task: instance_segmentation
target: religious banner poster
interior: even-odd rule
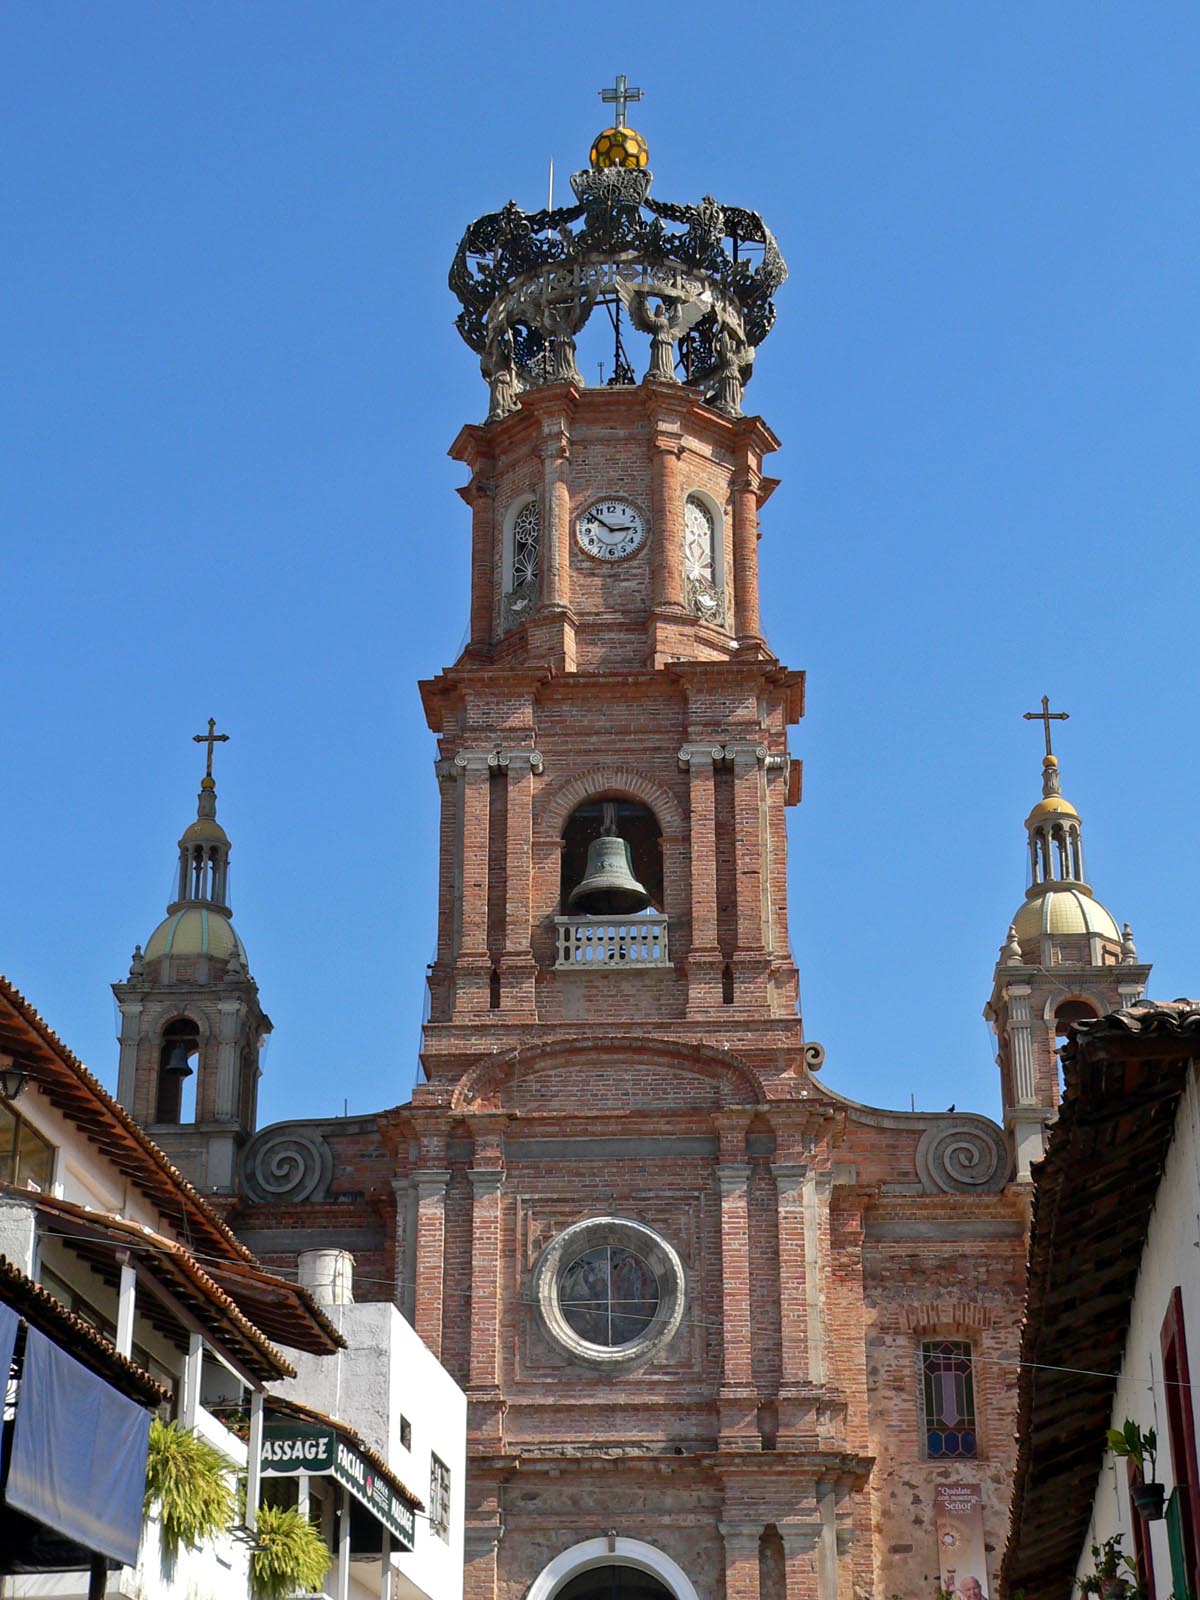
[[[935,1490],[935,1513],[939,1555],[940,1582],[943,1591],[957,1600],[990,1600],[982,1515],[981,1490],[978,1484],[938,1484]]]

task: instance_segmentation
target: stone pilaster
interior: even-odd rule
[[[814,1402],[810,1385],[808,1247],[805,1193],[809,1174],[808,1164],[799,1162],[774,1162],[771,1168],[776,1188],[780,1298],[780,1373],[778,1439],[780,1448],[815,1443]]]
[[[790,1518],[777,1523],[783,1545],[785,1562],[785,1600],[827,1600],[825,1588],[821,1586],[818,1570],[822,1525],[819,1519]]]
[[[759,1552],[761,1529],[756,1526],[721,1522],[719,1528],[724,1542],[725,1560],[725,1600],[760,1600]]]

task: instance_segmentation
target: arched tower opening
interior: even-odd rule
[[[633,880],[643,886],[651,909],[662,913],[664,876],[661,828],[653,810],[644,804],[612,796],[602,796],[582,802],[569,816],[563,830],[560,889],[560,915],[577,915],[592,911],[601,915],[619,913],[621,907],[601,905],[602,894],[586,905],[572,904],[572,896],[588,876],[590,856],[594,864],[593,846],[604,836],[605,827],[615,828],[616,836],[624,841]],[[619,853],[613,858],[620,871]]]
[[[159,1054],[155,1110],[155,1121],[162,1124],[178,1124],[195,1121],[196,1079],[200,1049],[200,1031],[197,1023],[188,1017],[183,1017],[167,1023],[162,1032]]]

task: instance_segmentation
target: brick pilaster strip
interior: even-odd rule
[[[737,930],[736,951],[737,955],[757,955],[764,951],[764,792],[763,767],[768,755],[766,746],[750,741],[733,741],[725,745],[726,758],[732,763],[734,772],[734,805],[737,852]]]
[[[679,459],[682,443],[679,428],[661,428],[655,433],[652,478],[653,511],[652,546],[652,601],[655,608],[667,606],[682,610],[684,605],[683,512],[680,484]]]
[[[445,1253],[445,1196],[450,1174],[448,1168],[419,1170],[412,1175],[417,1191],[417,1222],[415,1304],[415,1330],[434,1355],[440,1359],[442,1339]]]
[[[733,516],[735,631],[739,640],[761,638],[758,572],[758,493],[761,481],[760,475],[747,464],[732,480],[733,496]]]
[[[725,1545],[725,1600],[760,1600],[760,1545],[761,1529],[752,1525],[739,1525],[722,1522],[718,1525]]]

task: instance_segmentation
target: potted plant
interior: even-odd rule
[[[229,1464],[216,1448],[190,1430],[181,1429],[173,1422],[164,1424],[157,1416],[151,1422],[148,1447],[144,1516],[149,1518],[156,1503],[159,1508],[162,1548],[169,1560],[181,1545],[195,1547],[232,1527],[235,1509]]]
[[[1130,1487],[1131,1502],[1144,1520],[1160,1520],[1163,1515],[1165,1489],[1162,1483],[1154,1481],[1157,1439],[1154,1429],[1142,1430],[1136,1422],[1127,1418],[1120,1429],[1109,1429],[1107,1435],[1108,1445],[1114,1456],[1132,1460],[1137,1468],[1138,1478]]]
[[[1092,1573],[1080,1580],[1079,1587],[1082,1595],[1098,1595],[1103,1600],[1127,1600],[1130,1589],[1129,1580],[1119,1571],[1123,1567],[1133,1571],[1131,1563],[1121,1550],[1120,1545],[1123,1535],[1117,1532],[1100,1544],[1092,1543],[1091,1552],[1095,1565]]]
[[[331,1556],[318,1530],[300,1510],[264,1503],[259,1507],[250,1564],[251,1587],[255,1600],[281,1600],[301,1592],[318,1591],[331,1564]]]

